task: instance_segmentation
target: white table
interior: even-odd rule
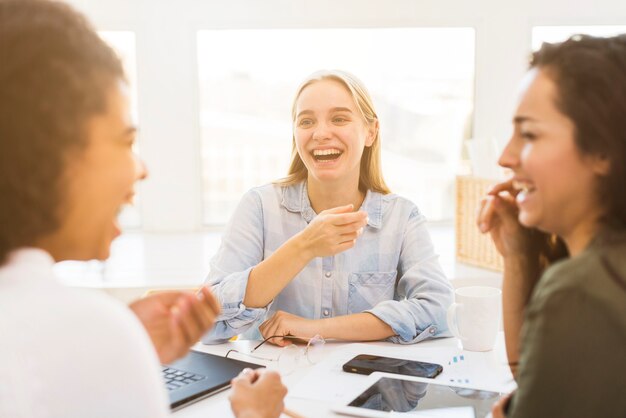
[[[367,379],[367,376],[348,374],[339,370],[343,360],[364,351],[368,351],[372,354],[380,354],[381,350],[389,352],[392,357],[396,357],[431,361],[435,360],[444,366],[444,371],[437,379],[453,385],[457,379],[462,385],[485,389],[508,392],[514,389],[515,385],[506,360],[503,333],[499,334],[494,350],[481,353],[463,351],[458,340],[454,338],[446,338],[427,341],[412,345],[401,345],[379,342],[358,345],[342,342],[327,342],[324,351],[324,358],[316,365],[301,365],[293,374],[283,377],[283,381],[290,391],[285,399],[286,407],[303,416],[312,418],[341,416],[330,411],[333,401],[313,398],[320,395],[326,387],[331,391],[338,391],[338,380],[345,379],[353,383],[360,379]],[[207,417],[233,417],[228,403],[229,389],[177,411],[174,415],[176,418]],[[223,356],[230,349],[246,352],[259,342],[245,340],[210,346],[198,344],[193,349]],[[266,343],[254,353],[267,358],[277,358],[280,348]],[[271,361],[265,362],[240,356],[236,358],[257,363],[265,363],[270,368],[275,367]],[[307,399],[300,395],[311,394],[311,398]],[[455,363],[462,356],[463,360]],[[350,391],[344,388],[340,390]]]

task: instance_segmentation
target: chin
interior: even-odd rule
[[[111,245],[115,237],[110,238],[112,239],[107,239],[100,243],[95,249],[94,254],[92,258],[101,261],[103,261],[109,258],[111,250]]]
[[[100,261],[104,261],[109,258],[110,254],[110,247],[105,248],[107,249],[100,249],[97,253],[95,257],[92,257],[95,259]]]
[[[523,210],[519,212],[518,216],[518,220],[522,226],[529,228],[534,228],[538,226],[538,221],[534,215]]]

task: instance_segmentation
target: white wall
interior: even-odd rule
[[[530,48],[532,25],[571,25],[626,24],[626,1],[606,0],[585,1],[563,0],[530,0],[526,1],[488,0],[250,0],[70,0],[74,5],[88,16],[100,30],[133,30],[137,35],[138,97],[141,153],[150,170],[150,178],[142,187],[142,223],[146,231],[190,231],[202,229],[197,78],[195,34],[198,29],[241,28],[357,27],[471,26],[476,27],[476,75],[474,137],[507,139],[518,81],[524,73]],[[407,53],[420,53],[411,49],[407,44]]]

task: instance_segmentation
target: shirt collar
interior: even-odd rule
[[[41,249],[35,248],[20,248],[10,252],[7,256],[4,264],[0,265],[0,278],[8,277],[12,280],[14,278],[19,278],[24,281],[26,277],[33,280],[37,280],[43,277],[47,278],[53,275],[53,269],[54,261],[50,254]]]
[[[304,181],[297,184],[283,187],[281,205],[291,212],[300,213],[307,223],[311,222],[316,215],[315,211],[312,209],[307,190],[307,183]],[[378,229],[382,226],[382,194],[368,190],[362,204],[361,209],[367,212],[368,216],[368,226]]]
[[[54,260],[50,254],[44,250],[38,248],[28,247],[30,248],[24,247],[11,251],[7,257],[7,264],[21,264],[41,266],[43,268],[52,268],[54,264]]]

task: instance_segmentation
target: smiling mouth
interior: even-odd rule
[[[519,181],[513,181],[513,188],[521,193],[527,194],[533,192],[536,188],[528,183]]]
[[[343,152],[337,149],[329,149],[325,150],[315,150],[312,152],[313,158],[317,161],[330,161],[338,159],[343,153]]]

